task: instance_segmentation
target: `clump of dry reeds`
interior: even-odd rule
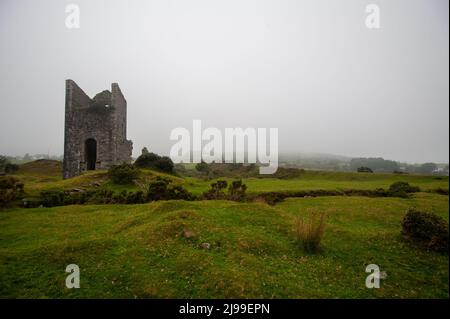
[[[296,238],[299,245],[301,247],[307,252],[311,253],[318,252],[321,248],[321,241],[323,237],[325,231],[326,221],[326,216],[324,213],[320,213],[320,214],[312,212],[307,214],[308,215],[296,218],[294,226]]]

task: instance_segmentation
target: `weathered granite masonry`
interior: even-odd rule
[[[89,98],[73,80],[66,80],[65,122],[64,147],[63,178],[69,178],[78,175],[86,170],[107,169],[113,165],[131,162],[132,142],[126,139],[126,123],[127,103],[117,83],[111,84],[111,91],[106,90],[96,95],[93,99]]]

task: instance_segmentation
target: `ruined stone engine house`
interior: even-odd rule
[[[110,91],[106,90],[99,93],[92,99],[72,80],[66,80],[65,122],[64,147],[63,178],[69,178],[78,175],[86,170],[107,169],[113,165],[131,162],[132,142],[126,138],[126,125],[127,103],[117,83],[112,83]]]

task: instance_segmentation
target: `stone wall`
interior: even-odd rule
[[[65,132],[63,174],[63,178],[68,178],[78,175],[87,170],[87,163],[85,143],[87,139],[93,139],[97,142],[95,169],[106,169],[116,164],[127,163],[131,162],[132,142],[126,139],[126,101],[117,83],[113,83],[111,87],[111,92],[106,90],[96,95],[93,99],[89,98],[77,84],[71,80],[66,80]]]

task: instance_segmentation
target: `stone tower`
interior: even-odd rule
[[[65,119],[64,148],[63,177],[68,178],[78,175],[86,170],[107,169],[113,165],[131,162],[132,142],[126,139],[126,121],[127,103],[117,83],[111,84],[111,91],[106,90],[97,94],[93,99],[89,98],[73,80],[66,80]]]

